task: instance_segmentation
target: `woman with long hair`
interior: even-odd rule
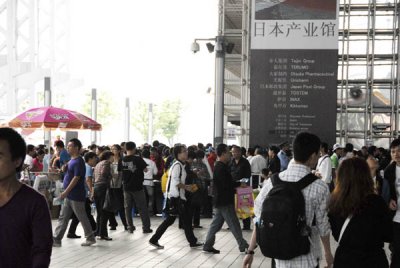
[[[369,168],[365,160],[360,158],[350,158],[345,160],[340,164],[337,175],[336,186],[331,196],[328,215],[332,230],[333,237],[339,244],[334,259],[334,268],[347,267],[361,267],[366,268],[371,267],[389,267],[388,262],[383,247],[385,242],[391,241],[392,235],[392,226],[391,219],[387,205],[381,196],[377,195],[375,190],[374,185]]]
[[[111,162],[111,166],[112,180],[110,186],[116,197],[116,200],[119,202],[118,207],[117,214],[119,214],[120,218],[125,230],[127,230],[128,226],[126,220],[124,206],[124,201],[122,183],[122,149],[120,145],[114,144],[111,148],[112,154],[113,152],[113,156],[110,160]],[[112,215],[109,220],[110,230],[115,230],[118,224],[115,218],[115,215]]]

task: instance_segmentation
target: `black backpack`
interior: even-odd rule
[[[287,182],[280,180],[278,173],[271,177],[273,187],[268,194],[263,203],[260,221],[256,224],[257,238],[257,242],[264,256],[282,260],[288,260],[301,255],[307,254],[310,250],[310,243],[309,238],[311,234],[311,228],[306,224],[305,209],[305,202],[303,194],[301,190],[315,181],[317,177],[310,173],[297,182]]]

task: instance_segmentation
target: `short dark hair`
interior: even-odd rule
[[[199,150],[196,151],[196,157],[199,159],[203,159],[205,155],[205,152],[204,151],[199,149]]]
[[[160,144],[158,140],[154,140],[152,144],[154,148],[155,147],[158,147]]]
[[[349,143],[348,142],[345,146],[345,152],[353,152],[354,148],[353,144]]]
[[[100,161],[107,160],[112,156],[115,155],[110,151],[106,150],[100,154],[99,159]]]
[[[97,146],[96,144],[92,144],[88,146],[88,149],[90,150],[94,150],[98,147]]]
[[[37,152],[37,156],[40,155],[44,155],[45,153],[45,151],[41,149],[37,150],[36,154]]]
[[[126,142],[125,145],[125,149],[128,150],[132,150],[136,149],[136,144],[134,142],[130,141],[128,142]]]
[[[150,158],[150,151],[146,149],[142,151],[142,157],[146,158]]]
[[[182,149],[186,148],[185,147],[185,145],[179,144],[178,144],[174,146],[173,151],[175,159],[178,159],[178,154],[181,153]]]
[[[68,141],[71,142],[75,145],[74,146],[78,147],[78,151],[79,150],[82,148],[82,144],[80,140],[76,138],[72,138],[72,139]]]
[[[253,156],[255,152],[255,148],[251,147],[247,149],[248,154],[252,156]]]
[[[63,141],[61,140],[56,140],[58,141],[55,141],[54,145],[56,146],[54,147],[59,147],[64,148],[65,146]]]
[[[315,153],[318,154],[320,147],[321,142],[318,136],[315,135],[311,133],[305,132],[299,132],[294,139],[293,144],[293,149],[294,159],[299,162],[304,163],[309,159],[311,155]]]
[[[31,144],[28,144],[26,148],[26,152],[28,153],[34,151],[35,150],[35,146]]]
[[[91,159],[95,157],[97,157],[97,155],[93,152],[90,151],[84,154],[84,159],[86,163]]]
[[[21,159],[21,165],[16,168],[16,172],[18,172],[22,171],[22,168],[26,154],[26,144],[24,140],[20,134],[13,129],[11,128],[0,128],[0,140],[2,140],[7,141],[7,142],[9,146],[9,151],[11,155],[11,159],[14,160]]]
[[[188,158],[191,159],[196,159],[197,156],[195,152],[193,151],[188,151]]]
[[[222,156],[222,154],[226,152],[228,147],[227,145],[222,143],[223,144],[218,144],[217,148],[216,149],[217,155],[218,157]],[[239,148],[240,150],[240,147]]]
[[[321,142],[321,143],[320,147],[324,149],[324,152],[328,152],[328,148],[329,148],[327,143],[325,142]]]
[[[273,145],[271,146],[270,146],[269,150],[273,151],[276,156],[278,154],[280,150],[279,147]]]
[[[392,141],[390,145],[390,149],[392,149],[396,147],[400,146],[400,139],[396,139]]]

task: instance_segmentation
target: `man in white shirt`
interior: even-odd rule
[[[322,144],[321,142],[320,153],[320,157],[318,161],[316,169],[314,174],[321,179],[326,183],[327,183],[329,186],[332,180],[332,166],[330,158],[328,154],[328,144],[324,142]]]
[[[144,179],[143,183],[147,197],[148,203],[149,213],[150,215],[154,214],[153,210],[154,196],[154,187],[153,176],[157,175],[158,171],[157,167],[154,161],[150,159],[150,151],[146,149],[142,153],[142,157],[145,162],[146,162],[147,166],[147,170],[144,174]]]
[[[252,157],[249,161],[251,168],[252,179],[252,183],[253,189],[259,188],[258,187],[259,181],[259,177],[262,173],[262,170],[267,168],[267,161],[265,157],[261,154],[262,149],[261,148],[257,148],[255,151],[255,156]]]
[[[25,167],[29,167],[27,168],[32,169],[33,165],[33,156],[35,153],[35,147],[33,145],[29,144],[28,146],[27,144],[27,153],[24,162]]]
[[[310,246],[310,252],[304,255],[298,256],[289,260],[280,260],[276,259],[276,268],[311,268],[318,267],[322,256],[319,238],[321,239],[325,252],[325,258],[329,268],[331,268],[333,263],[333,258],[330,247],[330,227],[327,215],[327,209],[329,193],[328,185],[320,180],[316,180],[302,190],[305,202],[306,222],[311,229]],[[279,177],[282,181],[293,182],[297,182],[311,172],[311,168],[315,166],[318,158],[318,154],[320,146],[320,139],[316,136],[310,133],[304,132],[297,134],[293,142],[293,150],[294,158],[289,164],[287,170],[279,173]],[[255,215],[257,220],[260,219],[263,203],[269,192],[273,187],[271,180],[268,180],[260,192],[255,201]],[[250,267],[253,258],[257,235],[255,227],[253,233],[250,243],[244,262],[244,267]],[[315,218],[315,225],[312,224]]]

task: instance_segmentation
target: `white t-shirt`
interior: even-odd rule
[[[267,168],[267,160],[261,155],[257,155],[253,157],[252,157],[250,161],[249,162],[251,166],[251,173],[254,174],[261,174],[262,169]]]
[[[397,204],[397,210],[395,216],[393,220],[395,222],[400,223],[400,166],[397,166],[396,164],[396,179],[395,184],[397,196],[398,197]]]
[[[171,167],[169,173],[170,173],[169,177],[167,181],[167,190],[170,179],[171,181],[170,188],[168,193],[168,198],[173,197],[178,197],[178,195],[181,199],[186,200],[185,194],[185,190],[183,189],[178,189],[178,184],[180,183],[185,184],[185,182],[187,174],[185,168],[185,166],[180,162],[176,160],[172,166]]]
[[[29,165],[29,169],[32,169],[33,167],[33,158],[29,155],[27,153],[24,161],[24,164]]]
[[[147,165],[147,172],[144,173],[144,178],[143,185],[152,186],[154,186],[153,179],[153,175],[157,175],[158,171],[157,167],[154,161],[150,159],[146,158],[143,158]]]
[[[328,184],[331,182],[332,178],[332,166],[331,161],[328,155],[323,155],[325,156],[321,156],[318,161],[317,168],[316,170],[320,173],[322,177],[321,178],[324,182]]]

